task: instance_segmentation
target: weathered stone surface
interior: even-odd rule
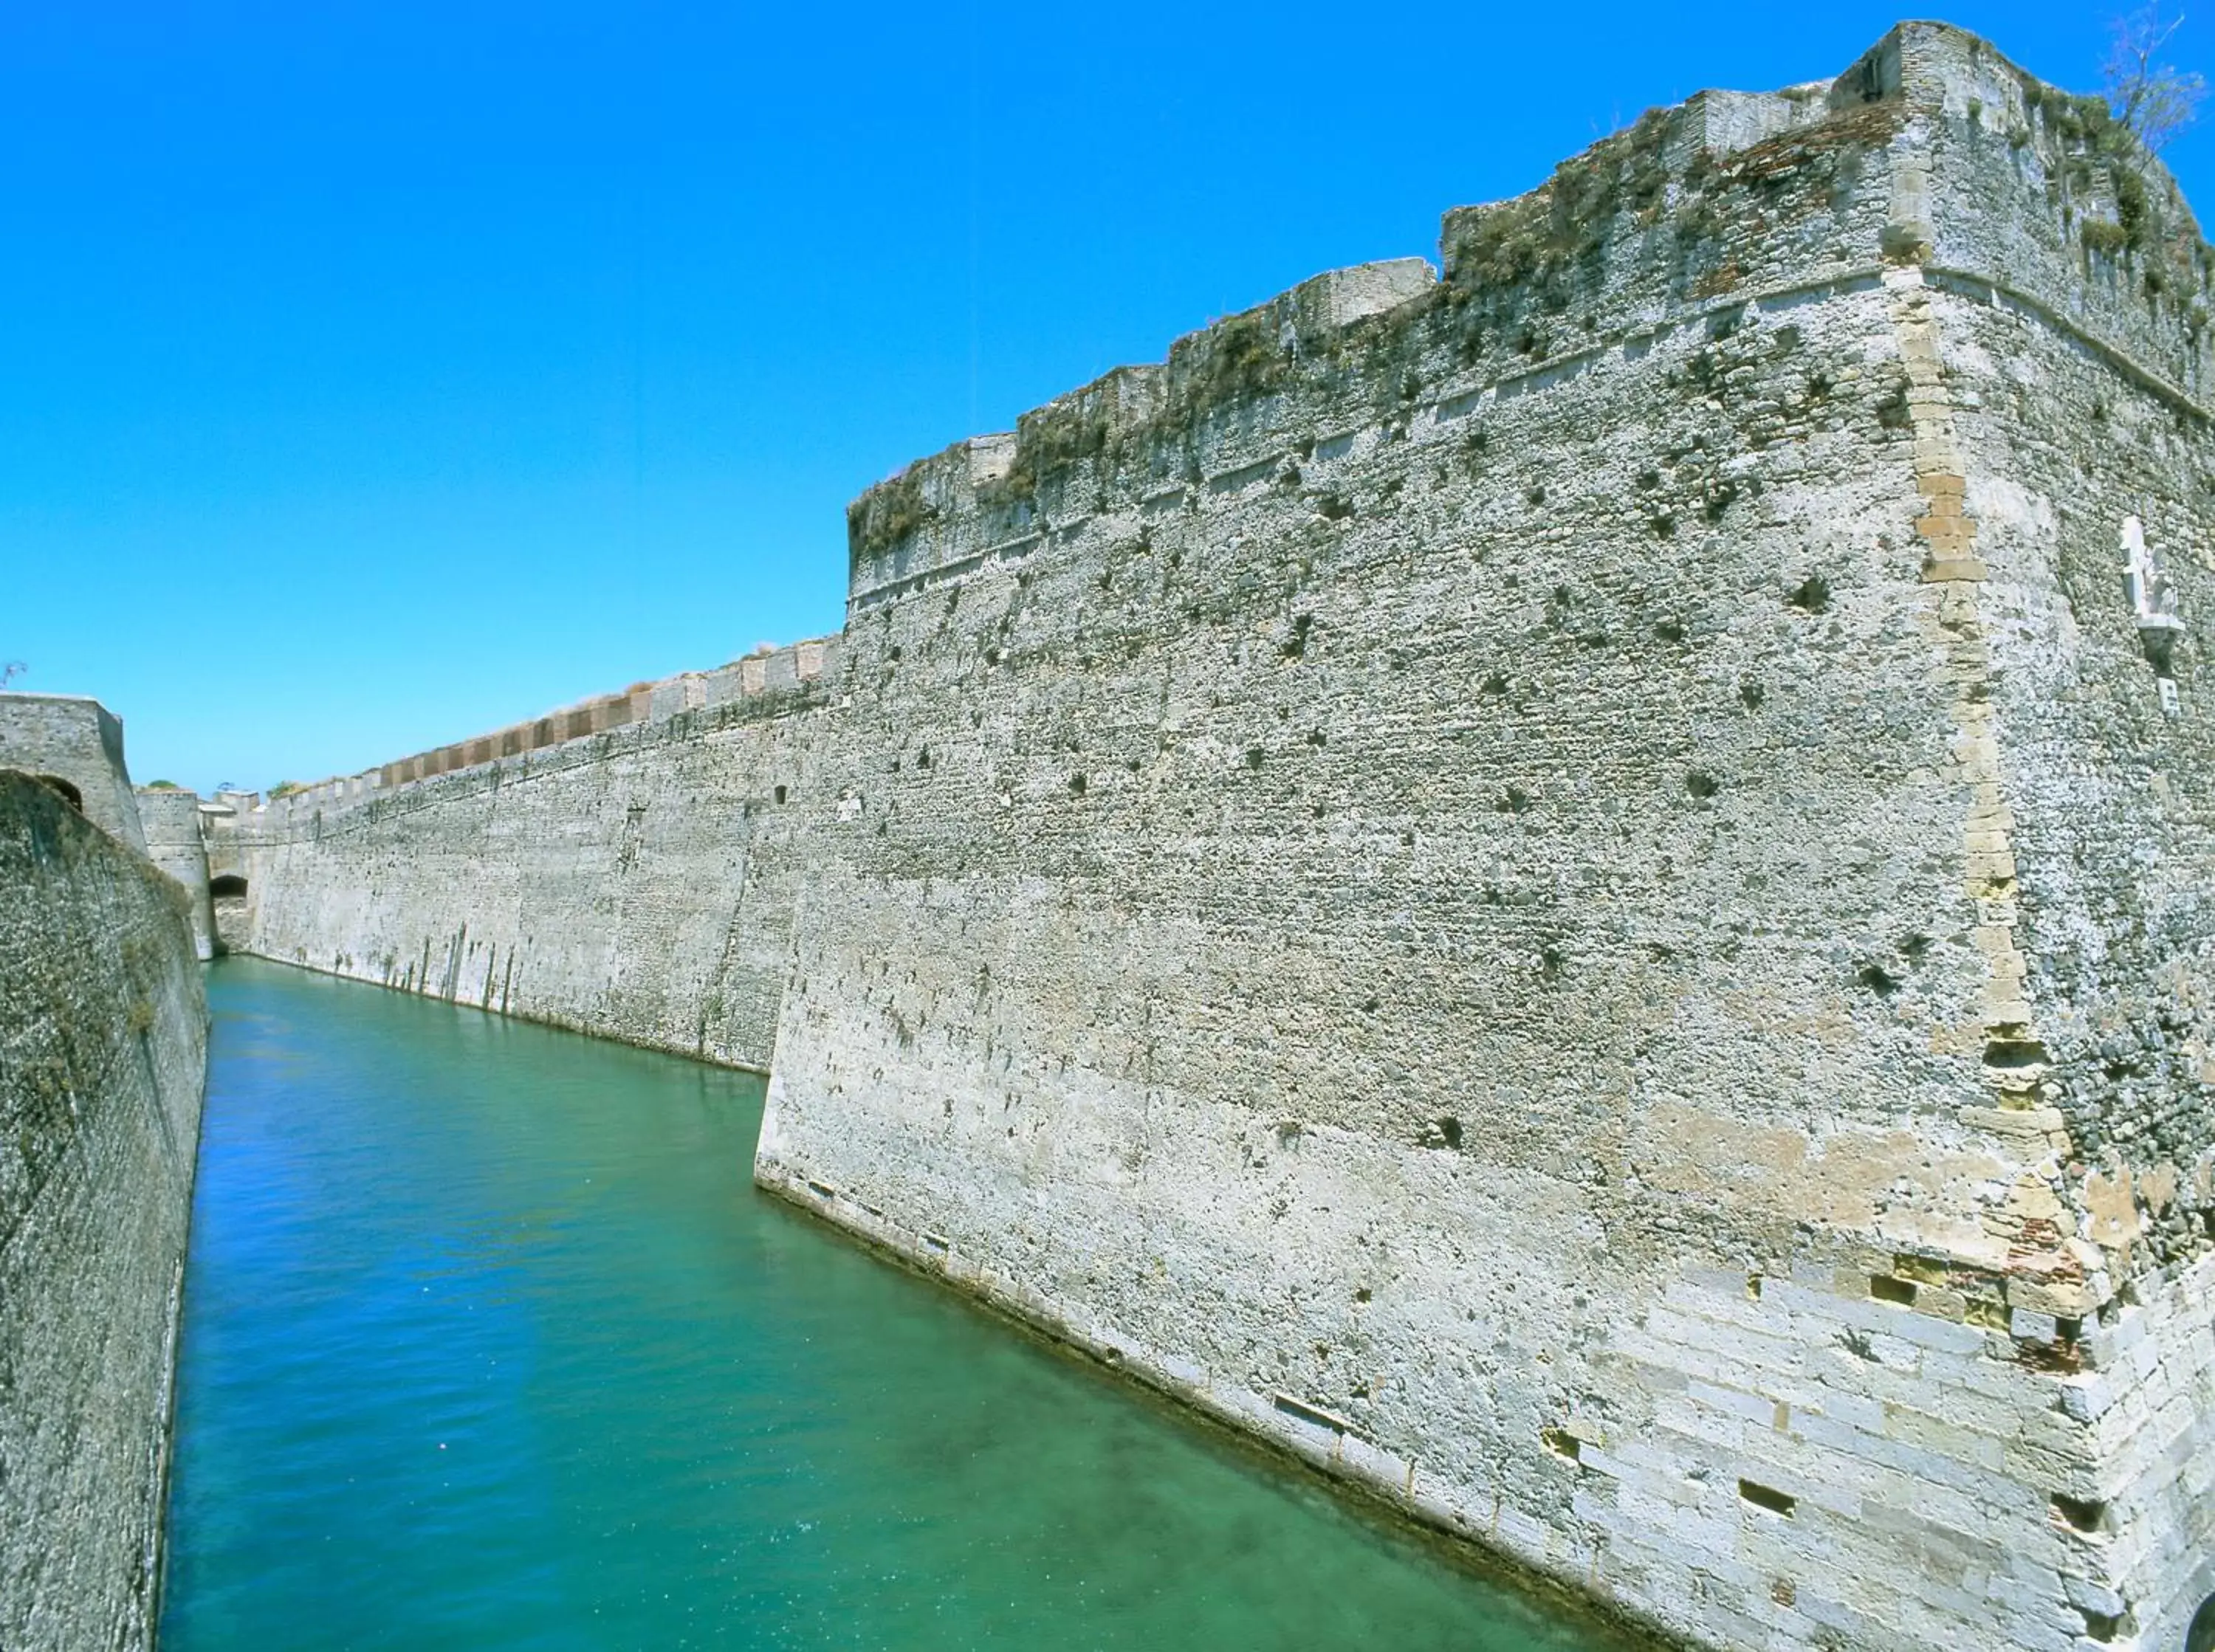
[[[0,765],[59,782],[86,817],[125,844],[144,854],[147,843],[125,762],[122,722],[93,698],[0,692]]]
[[[872,488],[852,509],[850,622],[819,683],[712,726],[680,678],[239,814],[253,950],[500,1006],[528,978],[528,1013],[739,1061],[776,1031],[758,1179],[1197,1404],[1684,1637],[1731,1646],[2171,1647],[2211,1589],[2206,1274],[2215,1153],[2211,728],[2192,616],[2211,611],[2206,250],[2168,177],[2092,106],[2040,86],[1968,35],[1905,24],[1834,84],[1693,99],[1569,162],[1534,196],[1447,215],[1440,276],[1406,261],[1323,277]],[[739,843],[774,896],[746,905]],[[732,957],[758,1008],[729,1019]]]
[[[177,1311],[204,1075],[206,1010],[181,890],[135,854],[88,823],[48,785],[0,768],[0,1644],[17,1652],[153,1645]]]
[[[431,779],[383,785],[381,774],[327,783],[267,803],[230,794],[212,817],[212,869],[244,882],[243,892],[216,902],[226,945],[312,968],[758,1070],[770,1065],[798,884],[795,835],[829,757],[825,646],[810,643],[666,685],[661,716],[583,727],[579,736],[497,756],[501,741],[467,742],[480,756]],[[649,686],[610,701],[647,702]]]
[[[200,817],[200,799],[191,792],[172,787],[138,788],[135,798],[146,841],[148,857],[156,867],[176,881],[187,897],[189,919],[197,955],[204,961],[212,956],[215,931],[205,836]]]

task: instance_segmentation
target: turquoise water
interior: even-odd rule
[[[1343,1510],[1326,1496],[857,1250],[750,1186],[762,1086],[749,1077],[266,964],[226,960],[210,976],[217,1025],[187,1288],[163,1640],[165,1652],[326,1648],[1591,1648],[1591,1637]]]

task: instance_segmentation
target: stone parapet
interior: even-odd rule
[[[263,798],[255,793],[224,794],[250,814],[275,810],[274,830],[296,816],[358,804],[374,795],[447,774],[552,749],[633,725],[664,721],[687,711],[725,705],[757,694],[796,691],[823,678],[835,665],[840,639],[831,636],[777,648],[764,647],[712,671],[684,673],[659,682],[637,683],[619,693],[595,697],[534,719],[347,776],[330,778]]]

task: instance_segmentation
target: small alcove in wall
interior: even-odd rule
[[[82,815],[83,811],[83,800],[81,789],[71,780],[57,775],[41,774],[32,776],[35,780],[58,794],[73,809]]]

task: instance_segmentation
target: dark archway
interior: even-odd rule
[[[83,813],[83,799],[80,788],[72,782],[60,776],[49,774],[36,774],[33,778],[58,794],[74,810],[81,815]]]
[[[239,950],[248,928],[247,896],[248,881],[241,874],[228,872],[211,877],[208,886],[214,923],[213,951],[224,955]]]
[[[2215,1652],[2215,1596],[2212,1596],[2202,1602],[2189,1625],[2185,1643],[2185,1652]]]

